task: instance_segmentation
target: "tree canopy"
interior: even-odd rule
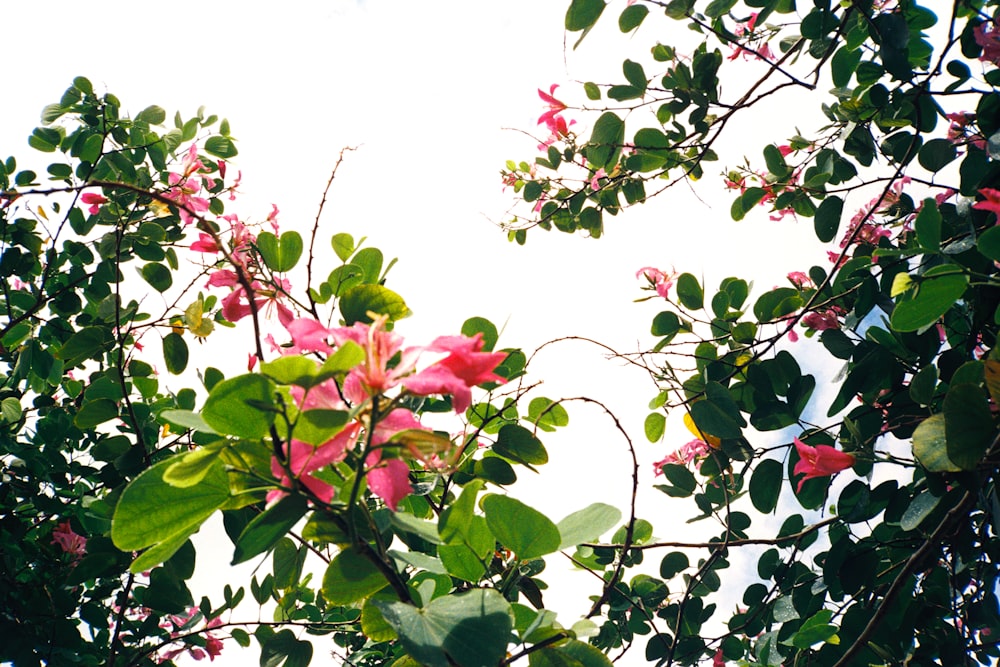
[[[905,1],[795,4],[794,0],[570,1],[564,21],[570,45],[583,51],[593,27],[613,20],[635,48],[616,81],[564,82],[540,91],[538,156],[507,163],[500,176],[518,199],[505,223],[508,239],[522,245],[541,230],[599,236],[616,232],[614,218],[690,179],[716,179],[733,217],[811,220],[825,257],[784,257],[779,234],[769,261],[789,261],[787,284],[759,291],[748,276],[728,276],[714,289],[684,266],[636,266],[636,296],[654,311],[644,351],[615,356],[645,370],[656,387],[642,426],[612,420],[631,452],[635,498],[639,464],[630,431],[660,443],[669,413],[683,420],[692,438],[656,463],[658,508],[585,503],[566,517],[548,517],[518,495],[518,474],[550,474],[544,434],[571,426],[565,398],[539,396],[528,353],[498,346],[498,327],[472,312],[462,327],[419,342],[405,337],[406,301],[382,252],[349,232],[282,230],[278,207],[255,218],[235,212],[241,180],[230,122],[202,111],[189,119],[154,105],[135,112],[81,76],[44,113],[28,145],[52,157],[44,175],[19,167],[15,156],[0,163],[0,465],[1,661],[20,664],[165,665],[257,644],[262,667],[309,665],[315,638],[352,665],[607,665],[624,655],[663,665],[975,665],[997,661],[1000,614],[997,592],[1000,359],[1000,231],[1000,38],[995,3],[967,2],[932,8]],[[232,563],[261,563],[249,582],[228,582],[220,598],[195,600],[190,590],[199,527],[218,512],[232,543]],[[588,607],[567,610],[545,595],[545,557],[560,552],[594,576]],[[224,351],[233,334],[251,341],[253,351],[240,370],[193,364],[195,344]],[[683,517],[710,535],[702,541],[654,537],[653,514]],[[735,120],[751,112],[782,119],[779,136],[734,137]],[[743,162],[712,170],[726,142],[759,143]],[[788,102],[818,104],[826,121],[816,127],[797,127]],[[247,620],[237,609],[248,593],[270,620]],[[816,363],[838,369],[832,382],[816,381]]]

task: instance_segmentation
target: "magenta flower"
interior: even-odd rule
[[[79,561],[86,553],[87,538],[75,533],[71,527],[69,519],[65,521],[60,522],[52,532],[52,544],[57,545],[66,553],[73,555],[75,561]]]
[[[600,168],[595,172],[591,178],[590,182],[590,186],[592,190],[596,192],[600,189],[600,185],[599,180],[602,178],[606,178],[607,174],[604,168]]]
[[[285,326],[291,336],[293,344],[291,348],[282,348],[285,354],[296,354],[304,352],[321,352],[325,354],[332,354],[333,350],[328,341],[332,334],[331,330],[314,319],[304,317],[293,320]]]
[[[193,242],[190,247],[190,250],[205,253],[216,253],[220,251],[220,248],[211,234],[200,232],[198,241]]]
[[[1000,218],[1000,190],[989,188],[981,188],[978,192],[985,198],[976,202],[971,207],[978,210],[985,210],[993,212]]]
[[[349,340],[355,342],[365,350],[365,361],[350,371],[344,383],[345,396],[356,402],[381,394],[399,384],[402,379],[413,371],[420,352],[419,348],[409,348],[402,350],[400,361],[392,368],[388,368],[388,362],[402,349],[403,339],[398,334],[384,330],[388,316],[379,316],[371,325],[357,323],[350,327],[334,328],[330,332],[338,346]]]
[[[553,83],[548,94],[538,88],[538,94],[541,99],[548,104],[549,109],[539,117],[538,124],[544,124],[551,129],[554,129],[554,125],[559,113],[568,108],[564,103],[553,96],[556,89],[560,86]]]
[[[657,477],[662,474],[662,467],[669,464],[680,465],[689,465],[702,459],[710,453],[711,449],[709,444],[699,438],[690,441],[663,459],[654,463],[654,473]]]
[[[495,368],[506,359],[507,354],[503,352],[481,352],[483,344],[481,333],[477,333],[474,337],[458,336],[445,336],[437,338],[426,350],[447,353],[448,356],[418,373],[403,380],[403,386],[416,395],[449,394],[453,396],[453,405],[456,412],[463,413],[471,403],[471,387],[490,382],[504,383],[505,379],[494,372]]]
[[[794,271],[796,272],[790,272],[787,276],[788,280],[798,289],[802,290],[803,289],[809,288],[814,286],[812,281],[809,276],[802,272]]]
[[[824,310],[814,311],[808,313],[802,317],[801,322],[804,327],[816,331],[820,331],[830,329],[838,329],[842,326],[838,316],[842,314],[842,310],[836,306],[832,306]]]
[[[80,198],[82,203],[90,205],[88,211],[90,215],[95,215],[99,213],[101,206],[109,201],[107,198],[97,193],[87,192],[89,193],[83,193]]]
[[[390,459],[381,461],[381,450],[375,450],[368,455],[365,462],[370,468],[367,474],[368,486],[372,493],[381,498],[392,511],[396,511],[400,501],[411,493],[413,489],[409,481],[409,467],[402,459]]]
[[[678,274],[673,269],[668,272],[652,267],[643,267],[637,271],[636,278],[643,277],[648,281],[650,287],[654,288],[658,295],[664,298],[668,298],[669,290]]]
[[[985,22],[973,28],[973,35],[976,42],[984,50],[979,58],[980,61],[993,63],[995,65],[1000,65],[1000,31],[996,30],[995,26],[989,25],[989,22]]]
[[[853,466],[855,462],[854,456],[827,445],[817,445],[813,447],[802,442],[799,438],[795,437],[794,444],[800,457],[793,470],[793,475],[804,474],[803,478],[799,480],[796,491],[801,491],[802,484],[809,479],[821,477],[828,477]]]

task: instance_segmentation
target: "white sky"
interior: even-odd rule
[[[397,328],[414,345],[457,330],[467,317],[479,314],[506,328],[500,344],[532,350],[549,339],[572,334],[595,338],[625,352],[650,346],[649,324],[657,305],[631,303],[640,294],[634,271],[650,264],[708,276],[708,291],[728,274],[755,278],[759,292],[783,281],[785,273],[825,261],[817,252],[798,262],[793,255],[811,242],[812,220],[771,222],[762,213],[737,224],[729,221],[730,196],[722,190],[719,167],[709,165],[695,200],[684,184],[648,205],[605,220],[605,238],[597,242],[558,233],[530,232],[527,247],[512,245],[494,225],[514,200],[501,190],[499,171],[507,159],[532,160],[536,141],[509,128],[532,130],[544,106],[535,91],[556,82],[568,103],[585,101],[576,80],[617,81],[623,57],[646,57],[654,33],[622,37],[615,24],[625,1],[618,0],[577,52],[564,52],[562,22],[568,0],[508,0],[504,2],[369,0],[268,3],[225,1],[198,3],[104,2],[94,5],[54,0],[6,3],[4,45],[10,66],[6,81],[4,122],[0,128],[0,155],[15,154],[24,166],[30,150],[25,142],[45,105],[57,101],[74,76],[88,76],[98,90],[113,91],[132,114],[153,103],[190,117],[200,105],[230,120],[240,153],[234,164],[243,171],[243,195],[229,208],[247,220],[262,220],[275,202],[283,228],[308,233],[330,171],[342,146],[361,145],[344,160],[327,204],[317,245],[326,248],[331,234],[345,230],[399,259],[387,285],[402,293],[415,315]],[[543,437],[553,461],[538,478],[525,471],[511,491],[556,519],[598,500],[625,508],[631,485],[626,445],[593,409],[570,405],[571,425],[564,435]],[[626,369],[581,342],[550,347],[532,369],[548,397],[587,395],[605,402],[620,415],[639,452],[644,490],[640,516],[657,522],[676,508],[651,489],[652,463],[688,439],[674,424],[667,442],[651,446],[641,433],[647,402],[656,392],[645,374]],[[224,569],[232,553],[226,540],[215,553],[200,550],[196,600],[202,592],[221,600],[222,582],[245,583]],[[771,133],[759,122],[731,128],[732,157],[748,151],[761,164],[760,149],[782,132]],[[255,664],[257,652],[228,643],[219,665]],[[568,627],[587,606],[566,606],[559,619]],[[228,372],[239,372],[251,343],[248,334]],[[334,665],[320,640],[313,665]],[[664,42],[682,38],[685,28],[673,23],[675,33],[658,36]],[[792,116],[771,111],[770,122],[785,123]],[[581,133],[589,134],[588,122],[579,113]]]

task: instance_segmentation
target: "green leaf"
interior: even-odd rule
[[[94,428],[98,425],[115,418],[119,415],[119,409],[117,404],[113,400],[106,398],[100,398],[83,403],[73,420],[74,425],[81,429],[86,430]]]
[[[665,430],[666,418],[664,414],[660,412],[653,412],[647,415],[644,424],[644,429],[647,440],[652,443],[657,443],[662,439]]]
[[[152,105],[139,112],[136,117],[135,120],[139,122],[144,122],[153,125],[160,125],[164,123],[166,119],[166,112],[163,108],[156,105]]]
[[[187,367],[189,356],[188,346],[182,336],[176,332],[172,332],[163,337],[163,349],[164,361],[168,372],[177,375],[181,374]]]
[[[354,252],[355,246],[353,238],[350,234],[344,233],[336,233],[331,239],[331,244],[337,256],[342,262],[346,262]]]
[[[834,196],[830,196],[823,200],[817,208],[814,221],[814,228],[816,236],[821,242],[826,243],[832,241],[835,237],[839,228],[844,202],[840,197]]]
[[[306,667],[310,664],[313,652],[313,646],[309,641],[297,639],[291,630],[285,629],[272,635],[265,639],[261,637],[260,632],[256,633],[261,644],[260,667]]]
[[[163,477],[164,481],[173,486],[181,488],[188,488],[202,481],[212,468],[222,451],[221,447],[200,447],[191,451],[181,453],[170,458],[171,464],[165,471]]]
[[[559,550],[570,548],[584,542],[592,541],[598,539],[601,535],[610,530],[621,520],[621,512],[615,507],[601,503],[595,503],[583,509],[570,514],[557,524],[561,539]]]
[[[907,293],[899,297],[890,319],[893,330],[900,332],[916,331],[932,324],[948,311],[964,295],[968,282],[968,277],[954,264],[936,266],[929,270],[922,276],[915,296],[911,296]]]
[[[937,368],[932,364],[928,364],[914,375],[909,386],[909,394],[911,399],[915,402],[921,405],[929,405],[932,401],[938,378]]]
[[[254,403],[272,404],[275,387],[272,382],[260,374],[246,374],[237,377],[221,381],[213,387],[202,411],[203,420],[217,432],[249,439],[259,439],[267,435],[275,417],[275,413],[250,407]]]
[[[225,158],[231,158],[237,155],[238,151],[232,139],[226,136],[212,136],[207,139],[204,147],[206,152],[216,157]]]
[[[265,263],[272,271],[280,273],[290,271],[297,263],[303,251],[303,240],[297,231],[287,231],[282,233],[280,238],[270,232],[265,231],[258,234],[257,239],[257,246]]]
[[[838,627],[829,623],[833,614],[831,610],[822,609],[804,622],[797,631],[790,639],[782,642],[803,650],[809,648],[816,643],[830,641],[837,644],[835,638]]]
[[[200,414],[185,410],[165,410],[159,414],[159,418],[168,422],[184,428],[206,433],[217,433],[204,420]]]
[[[360,551],[359,547],[352,546],[341,551],[330,563],[323,577],[322,588],[323,595],[328,602],[335,605],[348,605],[367,598],[387,585],[387,581],[376,565]]]
[[[987,229],[978,237],[976,245],[979,252],[988,258],[996,262],[1000,260],[1000,226],[994,226]]]
[[[656,487],[671,497],[688,497],[693,494],[697,487],[697,482],[693,474],[684,465],[676,464],[665,464],[660,469],[664,477],[669,483],[668,485],[659,485]]]
[[[783,467],[779,461],[772,459],[762,459],[757,465],[752,474],[749,485],[750,498],[755,508],[762,513],[767,514],[773,512],[777,505],[783,481]]]
[[[141,268],[140,273],[144,280],[156,290],[162,293],[171,287],[172,283],[172,278],[170,270],[164,265],[157,263],[147,263]]]
[[[82,328],[68,338],[56,356],[63,361],[65,369],[70,369],[89,359],[93,358],[103,351],[109,348],[111,341],[107,339],[108,333],[104,328],[92,326]]]
[[[228,476],[221,463],[214,463],[200,482],[188,488],[173,487],[163,479],[164,472],[175,462],[168,459],[155,465],[141,474],[125,488],[115,508],[111,529],[111,536],[115,546],[124,551],[134,551],[159,545],[166,546],[156,552],[157,560],[153,562],[137,560],[132,566],[146,569],[170,557],[207,518],[230,499]]]
[[[964,470],[974,470],[982,459],[997,434],[997,429],[984,392],[978,385],[968,384],[953,384],[949,389],[944,401],[945,432],[948,458]]]
[[[611,659],[597,647],[575,639],[571,639],[563,643],[559,643],[550,648],[546,648],[533,652],[529,657],[529,667],[614,667]]]
[[[324,380],[338,373],[347,372],[365,360],[365,351],[361,346],[351,341],[345,341],[337,350],[336,352],[328,357],[320,369],[320,377]]]
[[[701,309],[703,306],[703,291],[696,278],[691,273],[684,273],[677,279],[677,295],[683,306],[691,310]]]
[[[914,222],[914,228],[919,244],[926,249],[934,251],[940,250],[942,217],[938,209],[936,201],[932,198],[927,198],[923,201],[923,205]]]
[[[282,538],[305,514],[308,508],[308,503],[304,495],[292,494],[286,496],[257,516],[244,528],[236,542],[233,559],[231,565],[242,563],[268,550]]]
[[[633,86],[641,91],[645,91],[648,81],[643,68],[641,64],[630,60],[623,61],[623,73],[627,81]]]
[[[476,583],[482,578],[491,559],[495,545],[495,538],[489,528],[485,518],[473,515],[462,541],[454,544],[445,544],[437,547],[438,555],[449,574],[470,582]]]
[[[613,112],[608,111],[602,114],[595,123],[590,141],[586,148],[586,154],[588,161],[598,168],[609,170],[617,163],[624,142],[625,130],[624,122]],[[604,0],[597,0],[603,8]]]
[[[957,150],[955,146],[951,141],[941,138],[928,140],[920,149],[918,153],[918,160],[921,166],[929,171],[934,172],[940,171],[957,157]]]
[[[912,499],[903,514],[899,523],[902,530],[906,531],[915,530],[933,511],[937,507],[941,500],[941,496],[936,496],[925,490]]]
[[[442,511],[439,520],[438,532],[442,540],[447,543],[459,543],[466,539],[473,519],[477,495],[485,485],[482,480],[474,480],[465,485],[458,499]]]
[[[379,315],[388,315],[390,320],[394,321],[410,315],[410,311],[401,296],[381,285],[365,284],[352,287],[345,292],[339,303],[339,307],[348,327],[356,322],[373,323],[372,318],[368,315],[369,311]]]
[[[542,444],[528,429],[516,424],[505,424],[499,431],[497,440],[492,448],[493,452],[513,461],[529,466],[542,465],[548,462],[547,452]]]
[[[572,0],[566,14],[565,21],[565,29],[571,32],[574,32],[591,28],[596,22],[604,10],[606,4],[604,0]]]
[[[490,530],[502,544],[511,550],[522,560],[529,560],[559,550],[561,541],[560,531],[552,521],[539,512],[515,499],[505,496],[490,494],[482,499],[481,504]]]
[[[419,609],[403,602],[374,601],[387,622],[393,627],[407,653],[421,664],[430,667],[483,667],[499,664],[506,654],[510,634],[513,628],[513,615],[510,605],[498,591],[490,589],[477,589],[464,593],[436,598],[423,608]]]
[[[261,372],[280,384],[287,385],[295,385],[308,388],[314,385],[319,371],[316,361],[300,355],[292,355],[278,358],[272,361],[262,363],[260,367]]]
[[[466,320],[463,324],[460,332],[467,337],[471,337],[481,333],[483,345],[483,351],[492,351],[497,343],[499,334],[495,325],[486,318],[478,317],[473,317]]]
[[[638,28],[649,13],[648,7],[642,4],[637,4],[626,7],[621,14],[619,18],[619,28],[621,32],[626,33]]]
[[[712,0],[704,10],[705,15],[711,18],[718,18],[729,12],[736,5],[736,0]]]
[[[19,421],[23,412],[21,404],[18,398],[14,397],[5,397],[0,404],[0,415],[4,422],[13,424]]]
[[[384,260],[382,252],[376,248],[364,248],[357,253],[351,261],[351,263],[361,268],[363,273],[363,282],[370,284],[378,284],[381,277],[382,266]]]

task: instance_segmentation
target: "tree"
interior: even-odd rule
[[[955,2],[943,20],[914,2],[815,4],[678,0],[627,4],[617,18],[621,32],[647,38],[651,56],[622,62],[623,82],[583,84],[587,99],[612,105],[593,121],[589,134],[553,89],[538,92],[548,109],[538,121],[550,133],[534,163],[509,163],[503,175],[527,205],[509,224],[509,238],[523,244],[532,228],[600,236],[610,217],[705,171],[733,117],[765,106],[779,115],[789,91],[831,89],[821,107],[828,123],[816,130],[773,137],[762,158],[725,172],[725,187],[734,192],[731,214],[736,221],[763,206],[773,217],[813,218],[819,241],[840,243],[818,267],[789,266],[788,284],[750,299],[747,280],[726,277],[713,295],[693,275],[647,267],[638,275],[666,306],[651,322],[656,344],[639,356],[662,390],[652,405],[683,412],[696,439],[659,463],[667,496],[694,498],[698,519],[717,519],[723,531],[690,562],[691,544],[642,544],[643,549],[686,547],[666,554],[661,561],[662,597],[645,604],[636,581],[615,588],[630,603],[611,609],[595,644],[605,649],[630,642],[633,634],[655,633],[646,646],[646,657],[661,664],[745,660],[753,664],[971,664],[995,661],[998,611],[996,594],[997,352],[996,150],[997,29],[993,3]],[[794,345],[802,328],[842,367],[832,400],[814,399],[815,380],[799,364],[818,349]],[[599,0],[573,0],[565,24],[582,42],[610,7]],[[743,606],[711,625],[719,610],[709,601],[727,574],[741,582]],[[766,543],[751,581],[725,571],[739,546]],[[672,21],[684,22],[697,37],[693,46],[660,43]],[[789,430],[781,447],[754,446],[764,431]],[[776,533],[750,527],[777,510],[783,521]],[[647,421],[647,436],[659,440],[664,413],[655,411]],[[834,484],[831,477],[850,468],[855,474]],[[792,498],[805,513],[784,509]]]
[[[749,162],[724,174],[736,220],[766,207],[776,216],[812,217],[820,241],[841,240],[827,267],[790,267],[789,284],[751,297],[750,281],[730,276],[712,293],[691,273],[645,266],[636,275],[662,309],[652,320],[650,350],[628,358],[648,369],[659,389],[644,427],[648,440],[661,440],[667,410],[682,414],[695,439],[658,463],[665,505],[719,525],[707,542],[656,542],[650,522],[596,503],[555,522],[510,493],[520,466],[535,470],[549,458],[539,434],[569,425],[563,401],[530,395],[529,360],[519,349],[495,350],[497,328],[480,317],[421,346],[405,345],[399,321],[409,313],[402,296],[390,288],[383,253],[342,232],[326,244],[279,227],[277,207],[256,227],[226,211],[240,184],[229,162],[237,154],[227,121],[201,113],[188,120],[151,106],[130,118],[117,99],[78,77],[28,141],[54,158],[45,183],[9,158],[0,173],[2,298],[3,554],[3,662],[149,665],[187,653],[215,657],[225,636],[260,647],[262,665],[308,665],[313,649],[301,634],[329,635],[352,665],[602,665],[638,644],[656,664],[971,664],[995,661],[1000,620],[996,593],[997,287],[999,188],[996,168],[998,35],[990,4],[956,3],[942,27],[933,13],[912,3],[815,3],[799,16],[788,0],[630,2],[617,17],[621,32],[669,34],[655,20],[687,22],[693,40],[651,46],[651,58],[623,62],[624,83],[583,84],[588,99],[606,104],[587,131],[554,87],[545,93],[540,158],[507,166],[502,177],[526,202],[508,231],[521,244],[532,227],[601,236],[605,220],[689,177],[702,177],[731,118],[779,100],[784,91],[833,85],[824,128],[763,147],[765,170]],[[236,561],[269,561],[270,572],[248,582],[253,599],[273,606],[273,622],[248,622],[235,611],[248,586],[225,587],[222,601],[194,601],[187,587],[196,551],[191,535],[215,512],[222,512]],[[543,556],[562,550],[597,577],[590,607],[558,616],[546,606]],[[154,373],[155,363],[186,384],[191,340],[222,347],[229,333],[251,337],[247,373],[198,367],[198,385],[175,390]],[[802,366],[822,349],[845,366],[832,399],[824,399]],[[602,0],[571,0],[565,26],[583,40],[609,9]],[[134,296],[125,272],[129,261],[164,300],[160,312]],[[754,576],[731,566],[750,545],[763,546]],[[742,606],[728,611],[716,602],[725,580],[742,591]],[[340,261],[326,279],[316,274],[323,251]],[[659,575],[627,572],[656,553]],[[313,583],[306,561],[322,562],[322,581]],[[782,432],[777,445],[760,445],[768,431]],[[793,342],[802,330],[821,345]]]

